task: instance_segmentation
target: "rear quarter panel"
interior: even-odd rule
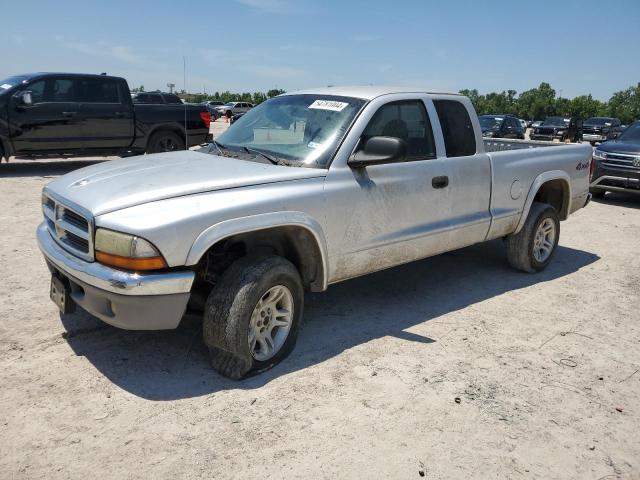
[[[487,239],[496,238],[516,232],[522,218],[526,216],[531,203],[539,187],[546,181],[557,179],[565,179],[569,185],[569,206],[566,215],[560,214],[563,220],[571,213],[584,206],[588,194],[589,172],[592,150],[590,146],[579,144],[558,144],[489,153],[492,165],[492,187],[491,210],[493,220]]]

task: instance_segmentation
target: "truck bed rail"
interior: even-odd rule
[[[554,147],[563,146],[567,144],[562,143],[543,141],[508,139],[483,139],[486,152],[492,152],[525,149],[547,147]]]

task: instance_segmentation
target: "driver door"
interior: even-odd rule
[[[31,83],[17,93],[10,103],[9,118],[12,131],[12,142],[16,154],[41,151],[70,150],[82,148],[84,139],[84,120],[81,110],[81,106],[75,96],[75,78],[49,77]],[[33,105],[22,105],[18,102],[17,96],[26,91],[32,92]]]

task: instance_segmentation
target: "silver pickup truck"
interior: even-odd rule
[[[304,290],[323,291],[333,283],[496,238],[505,238],[507,260],[514,268],[533,273],[543,270],[551,261],[559,239],[560,223],[589,202],[588,182],[592,153],[590,146],[484,139],[474,109],[467,97],[419,90],[370,87],[316,89],[277,96],[249,111],[206,149],[141,156],[104,163],[74,171],[46,185],[41,196],[44,220],[37,230],[38,241],[52,275],[51,297],[64,313],[78,306],[113,326],[129,329],[175,329],[186,311],[202,315],[204,337],[215,370],[236,379],[270,368],[284,358],[294,346],[302,316]]]

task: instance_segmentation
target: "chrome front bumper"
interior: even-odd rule
[[[192,271],[185,271],[158,273],[143,273],[127,272],[111,268],[96,262],[88,262],[70,254],[56,243],[43,222],[37,229],[37,238],[39,246],[46,259],[51,271],[69,282],[71,297],[80,307],[104,321],[120,328],[142,330],[170,329],[177,327],[186,308],[195,275]]]
[[[607,137],[602,135],[594,134],[587,134],[583,133],[582,137],[583,141],[595,141],[602,142],[607,140]]]

